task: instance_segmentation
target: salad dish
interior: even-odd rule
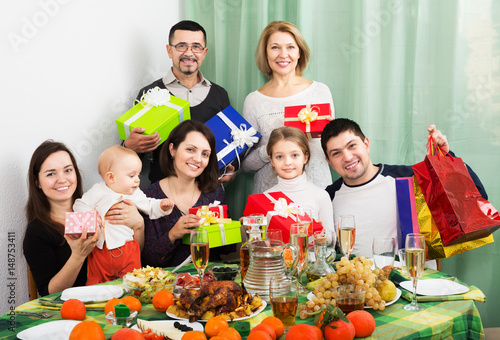
[[[177,281],[177,274],[162,269],[162,268],[146,266],[148,267],[139,268],[130,273],[127,273],[123,278],[123,285],[129,294],[136,296],[143,302],[150,303],[155,293],[160,290],[168,290],[172,292]]]

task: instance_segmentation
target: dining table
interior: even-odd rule
[[[411,292],[399,287],[402,292],[401,297],[383,310],[365,309],[375,317],[376,327],[374,333],[366,339],[484,339],[484,331],[480,315],[476,306],[476,302],[485,302],[485,296],[478,287],[470,286],[459,280],[443,272],[426,268],[419,282],[427,279],[440,278],[459,282],[470,289],[466,293],[444,296],[418,296],[418,302],[425,306],[425,310],[416,312],[403,309],[411,299]],[[41,324],[61,320],[60,311],[56,303],[61,302],[59,293],[30,301],[16,307],[15,311],[11,311],[0,317],[0,339],[17,339],[17,334],[22,331]],[[112,335],[123,326],[112,325],[107,322],[103,309],[95,308],[89,308],[85,320],[94,320],[103,328],[106,339],[111,339]],[[137,317],[146,320],[170,320],[166,313],[156,311],[152,304],[143,303],[142,308]],[[245,327],[254,327],[267,317],[274,315],[269,304],[261,312],[248,319],[229,323],[230,327],[241,328],[237,327],[238,323],[249,323]],[[17,312],[48,312],[53,315],[47,319],[17,314]],[[397,285],[402,281],[406,280],[398,270],[392,270],[391,279]],[[196,268],[191,263],[182,267],[178,272],[196,274]],[[300,319],[297,312],[296,324],[313,324],[313,318]],[[56,307],[42,306],[42,301],[54,301]],[[308,301],[307,294],[299,296],[299,305]],[[118,279],[104,284],[118,285],[122,286],[122,280]],[[164,268],[169,271],[173,268]]]

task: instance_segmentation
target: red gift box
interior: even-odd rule
[[[243,215],[246,216],[259,213],[267,215],[268,225],[267,230],[276,229],[282,230],[283,241],[288,244],[290,236],[290,228],[291,224],[297,223],[296,213],[298,206],[282,192],[271,192],[273,193],[268,193],[249,195]],[[314,231],[321,231],[323,227],[319,223],[313,222],[312,227],[310,227],[308,231],[309,236],[313,235]]]
[[[324,127],[331,121],[327,118],[331,115],[331,108],[329,103],[324,103],[322,104],[316,104],[292,106],[286,106],[284,113],[284,125],[298,128],[305,133],[309,139],[314,138],[320,138]]]
[[[227,218],[227,205],[222,205],[217,201],[208,205],[210,211],[217,213],[217,218]],[[189,213],[191,214],[195,214],[196,215],[198,210],[202,207],[201,206],[199,207],[194,207],[189,209]]]
[[[65,227],[65,234],[74,239],[77,239],[81,237],[82,231],[85,226],[87,227],[87,238],[91,238],[95,233],[98,227],[97,211],[93,210],[94,211],[78,212],[66,212]]]

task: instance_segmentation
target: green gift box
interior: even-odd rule
[[[227,219],[222,220],[226,223],[215,224],[194,228],[195,229],[206,229],[208,234],[209,240],[209,248],[213,248],[242,242],[241,241],[241,234],[240,230],[241,224],[239,221]],[[189,245],[190,243],[190,234],[185,234],[182,239],[182,243]]]
[[[190,119],[190,107],[189,102],[171,95],[168,90],[156,87],[147,91],[142,97],[139,103],[122,115],[116,121],[120,138],[125,140],[129,137],[131,129],[138,127],[145,128],[144,134],[149,135],[158,132],[161,139],[160,144],[164,142],[168,137],[173,128],[183,121]]]

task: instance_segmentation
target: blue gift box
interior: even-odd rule
[[[241,159],[243,153],[257,143],[261,136],[233,107],[228,106],[204,124],[211,129],[214,134],[216,139],[216,146],[219,169],[222,169],[229,164],[235,159]]]

